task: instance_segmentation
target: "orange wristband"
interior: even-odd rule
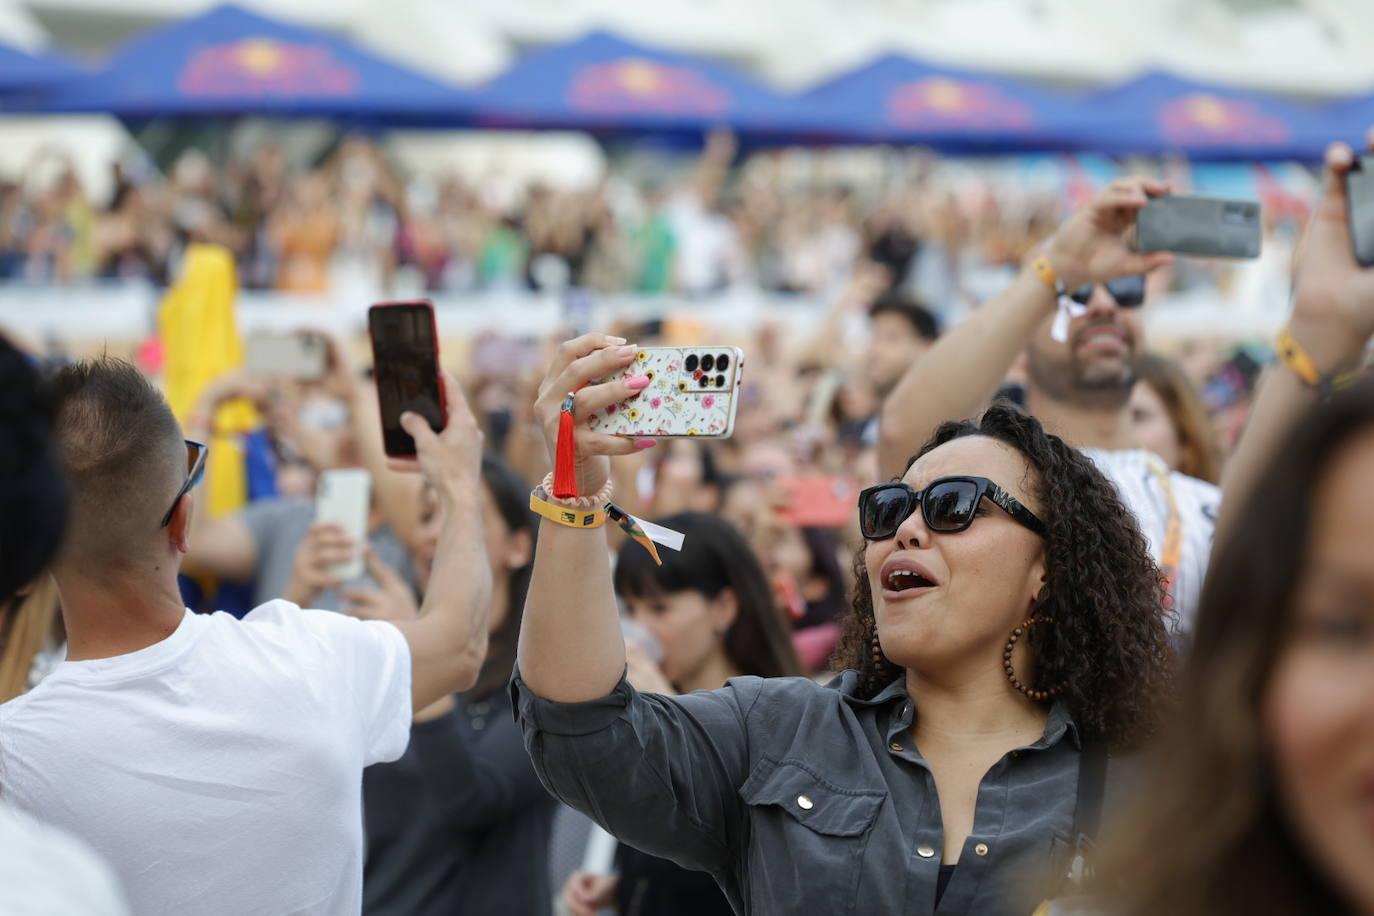
[[[1031,263],[1032,269],[1056,296],[1061,296],[1067,294],[1063,284],[1059,282],[1056,272],[1045,255],[1038,255]]]

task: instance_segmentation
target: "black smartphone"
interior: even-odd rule
[[[1346,177],[1347,209],[1354,256],[1360,265],[1366,267],[1374,266],[1374,155],[1365,154],[1357,158]]]
[[[1256,202],[1167,195],[1151,199],[1137,216],[1135,248],[1143,252],[1166,251],[1205,257],[1254,258],[1259,256],[1261,241],[1260,206]]]
[[[444,428],[447,412],[440,376],[437,333],[433,305],[427,300],[378,303],[369,309],[368,324],[374,360],[373,376],[378,395],[385,453],[393,457],[410,457],[416,454],[414,439],[401,427],[400,416],[410,410],[425,418],[436,432]]]

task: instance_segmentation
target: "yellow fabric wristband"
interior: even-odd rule
[[[1284,328],[1279,334],[1276,343],[1276,350],[1282,362],[1304,383],[1315,390],[1323,397],[1328,397],[1334,392],[1348,387],[1358,380],[1361,374],[1358,370],[1339,374],[1323,375],[1303,346],[1296,340],[1288,329]]]
[[[606,522],[606,513],[604,509],[582,509],[554,504],[540,497],[539,489],[531,492],[529,508],[543,517],[563,526],[581,529],[601,528]]]
[[[1038,255],[1031,263],[1031,268],[1041,279],[1050,290],[1057,295],[1065,295],[1065,289],[1058,280],[1057,275],[1053,267],[1044,255]]]

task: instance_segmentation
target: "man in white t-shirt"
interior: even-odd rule
[[[201,449],[187,442],[162,396],[129,364],[105,358],[65,368],[55,380],[58,455],[70,483],[72,511],[66,537],[53,567],[69,639],[68,658],[32,691],[0,707],[0,766],[6,795],[15,805],[86,840],[112,865],[139,916],[158,914],[343,914],[360,912],[363,853],[360,790],[363,767],[398,758],[406,747],[413,711],[472,684],[485,654],[490,578],[480,524],[480,433],[461,393],[447,377],[448,426],[437,436],[413,414],[402,421],[417,443],[419,469],[441,500],[444,524],[422,616],[407,623],[376,623],[270,600],[240,621],[226,614],[194,615],[182,605],[175,577],[188,540]]]
[[[1220,490],[1212,484],[1169,470],[1157,456],[1137,448],[1127,407],[1143,345],[1143,328],[1139,315],[1144,293],[1144,274],[1168,262],[1170,255],[1136,253],[1127,240],[1138,212],[1150,196],[1168,192],[1164,183],[1122,178],[1062,224],[1005,291],[978,308],[964,322],[950,330],[909,370],[885,402],[880,418],[879,457],[882,478],[899,477],[909,459],[944,420],[968,417],[986,406],[1013,363],[1025,352],[1026,406],[1053,433],[1083,450],[1116,486],[1125,504],[1133,511],[1168,582],[1176,631],[1189,633],[1199,600],[1220,501]]]

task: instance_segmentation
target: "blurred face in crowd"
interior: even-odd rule
[[[734,593],[728,587],[713,599],[696,590],[652,594],[648,596],[627,596],[625,603],[633,622],[647,630],[662,648],[663,655],[660,667],[664,676],[672,683],[679,686],[693,683],[698,673],[724,656],[724,637],[736,618],[738,607]]]
[[[1132,427],[1137,445],[1157,455],[1172,469],[1178,470],[1183,457],[1183,445],[1179,431],[1160,396],[1151,385],[1141,379],[1133,386],[1129,403]]]
[[[507,525],[489,488],[482,486],[482,526],[487,554],[494,582],[498,584],[498,590],[502,590],[502,583],[508,583],[514,571],[529,563],[532,551],[532,544],[527,532],[514,532]],[[433,490],[426,485],[421,492],[421,519],[412,556],[413,566],[422,591],[427,585],[433,566],[439,535],[444,521],[442,509]],[[509,609],[504,601],[495,601],[491,609],[488,631],[494,631],[502,624]]]
[[[1143,331],[1139,308],[1121,308],[1102,285],[1094,287],[1086,312],[1070,321],[1067,341],[1062,343],[1053,340],[1050,332],[1054,317],[1047,317],[1026,347],[1028,377],[1032,386],[1044,395],[1056,400],[1087,407],[1120,408],[1127,404],[1136,376],[1136,365],[1143,348]]]
[[[912,324],[900,315],[888,312],[880,312],[870,319],[870,343],[866,361],[868,377],[881,395],[886,396],[896,385],[905,373],[930,347],[931,343],[918,335]]]
[[[1026,619],[1031,603],[1041,588],[1045,561],[1043,540],[985,498],[969,528],[959,533],[933,533],[926,527],[919,506],[891,538],[867,542],[865,562],[882,649],[892,662],[930,677],[958,677],[961,671],[1001,673],[1001,652],[1011,630]],[[988,437],[972,436],[951,441],[918,458],[902,479],[918,492],[938,478],[959,475],[984,476],[995,482],[1043,520],[1043,510],[1028,488],[1035,475],[1026,461],[1017,451]]]
[[[1317,490],[1304,570],[1297,588],[1287,637],[1280,645],[1278,659],[1264,698],[1263,717],[1281,801],[1290,824],[1318,868],[1362,912],[1374,912],[1374,760],[1374,549],[1374,432],[1365,432],[1339,452]]]

